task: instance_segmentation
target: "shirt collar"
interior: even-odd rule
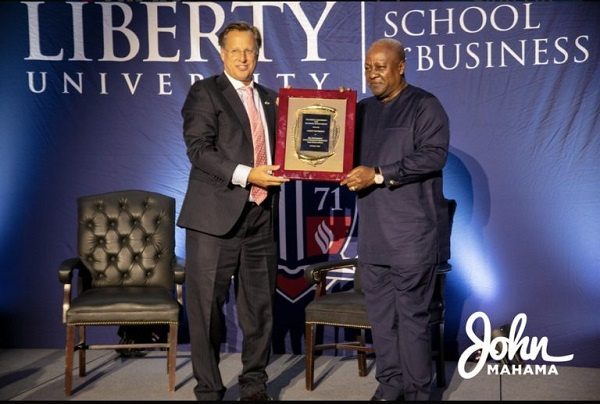
[[[229,79],[233,86],[236,90],[240,90],[241,88],[246,87],[246,85],[240,81],[234,78],[225,71],[226,72],[224,72],[227,78]],[[247,86],[254,87],[254,85],[253,81]]]

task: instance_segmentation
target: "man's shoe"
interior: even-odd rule
[[[371,397],[370,401],[389,401],[383,398],[380,398],[375,395]],[[404,398],[403,394],[402,396],[398,397],[395,401],[405,401]]]
[[[136,348],[123,348],[121,349],[115,349],[115,350],[121,357],[126,358],[138,358],[143,357],[148,353],[142,349]],[[128,344],[135,343],[133,342],[135,341],[122,337],[119,343],[122,344]]]
[[[242,396],[239,401],[273,401],[273,399],[266,390],[260,390],[252,394],[246,396]]]

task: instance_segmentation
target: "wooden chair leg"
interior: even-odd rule
[[[66,326],[66,335],[65,358],[65,384],[64,389],[65,395],[70,396],[72,392],[72,376],[73,368],[74,350],[75,330],[75,326]]]
[[[86,341],[86,330],[85,326],[78,326],[79,341],[78,345],[79,345],[78,355],[79,361],[79,376],[83,378],[86,374],[86,348],[87,350]]]
[[[360,377],[365,377],[367,373],[366,368],[366,352],[360,349],[357,353],[358,364],[359,374]],[[365,332],[362,328],[357,338],[358,344],[359,342],[359,347],[364,348],[365,346]]]
[[[444,337],[444,324],[440,323],[435,326],[435,340],[437,344],[436,368],[437,378],[437,387],[442,388],[446,386],[445,363]]]
[[[306,323],[305,328],[305,378],[306,390],[312,391],[314,387],[314,358],[315,336],[315,325],[313,324]]]
[[[168,392],[175,392],[176,372],[176,355],[177,351],[178,329],[178,324],[170,324],[169,337],[169,347],[167,359],[168,383]]]

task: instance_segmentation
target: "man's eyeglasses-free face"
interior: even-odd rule
[[[257,56],[258,55],[258,51],[254,49],[250,49],[240,50],[236,49],[232,50],[221,49],[232,57],[236,59],[241,58],[242,54],[246,57],[249,58],[253,58]]]

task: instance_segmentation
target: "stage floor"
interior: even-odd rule
[[[189,351],[182,350],[178,354],[176,392],[167,393],[166,358],[164,352],[153,351],[140,358],[122,358],[113,351],[88,351],[88,375],[81,379],[75,370],[73,377],[73,395],[69,397],[64,396],[64,351],[59,349],[13,349],[0,351],[0,400],[25,401],[54,401],[121,400],[164,401],[195,400],[193,392],[194,381]],[[459,400],[600,400],[600,369],[557,366],[558,375],[489,375],[484,370],[472,379],[464,379],[458,374],[456,362],[446,362],[447,384],[445,389],[434,389],[432,400]],[[317,358],[315,369],[316,388],[310,392],[305,389],[304,355],[275,355],[268,368],[270,393],[277,400],[346,401],[369,400],[375,389],[373,361],[369,361],[368,375],[362,378],[358,376],[357,360],[351,357],[321,356]],[[225,400],[238,401],[237,377],[241,368],[240,353],[223,353],[221,367],[224,382],[228,388]]]

